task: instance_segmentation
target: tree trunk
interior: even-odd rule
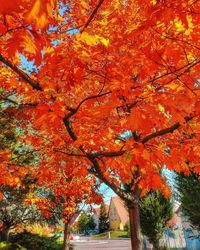
[[[1,241],[6,241],[7,243],[9,236],[9,228],[3,227],[0,233],[0,237]]]
[[[140,221],[139,206],[139,202],[135,202],[133,206],[129,207],[129,212],[130,224],[131,242],[132,250],[142,250],[141,230]]]
[[[69,250],[70,248],[70,224],[69,223],[65,223],[64,226],[64,239],[63,246],[63,250]]]
[[[153,246],[153,250],[159,250],[160,249],[159,245],[159,241],[157,242],[152,242]]]

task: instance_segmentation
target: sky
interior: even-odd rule
[[[103,195],[105,204],[109,205],[110,201],[110,200],[113,196],[117,196],[116,195],[109,187],[104,184],[101,184],[100,191]]]

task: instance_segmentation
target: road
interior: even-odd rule
[[[85,239],[77,241],[71,241],[71,243],[73,246],[73,250],[100,250],[104,249],[109,250],[129,250],[131,249],[131,245],[130,240],[123,239],[117,240],[112,240],[92,239],[89,238]]]

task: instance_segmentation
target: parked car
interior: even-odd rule
[[[72,235],[74,234],[70,235],[70,240],[79,240],[80,238],[80,236],[78,235]]]
[[[99,230],[95,229],[96,230],[89,230],[87,233],[87,235],[94,235],[99,233]]]

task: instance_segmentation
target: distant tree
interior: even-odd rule
[[[41,214],[37,207],[36,206],[27,204],[26,206],[24,203],[29,192],[28,188],[17,187],[5,186],[0,186],[0,190],[3,194],[3,198],[0,202],[0,239],[3,241],[8,241],[9,239],[9,233],[11,229],[15,229],[17,226],[21,224],[26,225],[33,223],[35,223],[45,221],[45,219]]]
[[[127,237],[130,238],[131,237],[130,224],[130,220],[128,220],[126,224],[124,226],[124,231],[127,232]]]
[[[88,232],[90,230],[94,230],[96,226],[96,225],[93,218],[90,216],[89,215],[89,219],[87,225],[86,229],[87,227],[86,231]]]
[[[5,102],[6,96],[12,94],[5,91],[0,91],[0,161],[0,170],[1,174],[0,183],[0,239],[3,241],[8,241],[10,229],[14,229],[20,224],[26,225],[31,223],[44,221],[44,218],[36,206],[31,204],[31,199],[29,204],[25,205],[27,198],[35,193],[35,179],[30,177],[29,169],[26,165],[33,163],[34,159],[33,154],[29,152],[31,149],[18,140],[17,136],[20,134],[20,129],[19,125],[13,116],[17,109],[12,109],[9,102]]]
[[[82,233],[88,233],[90,229],[91,230],[94,230],[96,226],[96,225],[93,218],[89,215],[88,215],[84,212],[82,212],[78,220],[78,224],[77,227],[79,232]]]
[[[190,176],[186,176],[183,174],[178,174],[176,179],[177,181],[177,188],[181,203],[181,210],[184,215],[188,217],[189,222],[199,230],[200,230],[200,184],[199,175],[193,173],[192,172]]]
[[[159,242],[163,234],[167,221],[171,219],[173,214],[172,205],[170,199],[165,199],[160,191],[151,191],[145,198],[141,199],[140,206],[140,214],[141,226],[143,234],[147,236],[150,242],[151,244],[152,242],[154,250],[160,249]]]
[[[101,205],[100,210],[99,225],[99,229],[100,233],[102,233],[106,231],[107,229],[108,231],[109,226],[107,213],[106,211],[106,207],[104,201]]]

